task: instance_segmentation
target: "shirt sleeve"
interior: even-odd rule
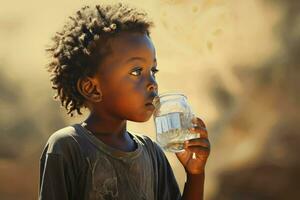
[[[72,194],[71,187],[70,183],[71,183],[69,175],[67,174],[67,170],[65,164],[64,165],[64,160],[62,155],[44,152],[41,159],[40,166],[40,181],[39,196],[39,200],[55,200],[59,199],[62,200],[66,200],[71,199],[69,194]]]
[[[154,142],[154,145],[156,150],[158,162],[158,199],[161,200],[179,200],[181,199],[181,195],[180,190],[172,169],[162,149]]]

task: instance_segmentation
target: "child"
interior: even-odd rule
[[[199,118],[195,118],[193,133],[200,133],[201,139],[191,140],[185,143],[185,152],[175,154],[186,170],[187,177],[182,197],[166,156],[159,146],[148,137],[135,135],[127,131],[126,125],[127,121],[144,122],[150,118],[154,109],[152,102],[159,90],[154,76],[158,72],[154,46],[149,35],[149,30],[152,25],[146,18],[146,14],[142,12],[119,3],[115,5],[98,5],[94,7],[83,7],[64,27],[53,39],[54,45],[48,49],[53,61],[48,65],[52,76],[51,81],[59,99],[69,114],[73,115],[74,111],[81,115],[81,108],[86,107],[91,113],[84,122],[72,125],[59,130],[51,135],[42,154],[40,162],[40,184],[39,199],[44,200],[48,199],[59,200],[110,200],[114,199],[123,200],[167,200],[188,199],[192,200],[203,199],[204,173],[205,164],[210,151],[205,125]]]

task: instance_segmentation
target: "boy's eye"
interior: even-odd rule
[[[158,71],[159,73],[159,70],[155,68],[154,68],[151,70],[154,76]]]
[[[130,74],[136,76],[142,75],[141,74],[142,69],[140,68],[136,68],[138,69],[134,69]]]
[[[143,69],[141,68],[137,68],[133,70],[130,74],[136,76],[140,76],[142,72]],[[158,71],[159,73],[159,70],[155,68],[152,68],[151,71],[153,75],[154,76]]]

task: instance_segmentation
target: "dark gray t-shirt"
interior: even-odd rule
[[[140,136],[129,133],[135,142],[137,147],[133,152],[124,152],[111,147],[103,143],[87,130],[80,124],[75,124],[59,130],[50,136],[42,154],[40,161],[40,183],[39,200],[106,200],[176,200],[181,199],[180,191],[172,170],[168,161],[160,147],[147,136]]]

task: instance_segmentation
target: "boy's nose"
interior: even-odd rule
[[[158,88],[157,82],[152,78],[151,79],[148,85],[147,86],[147,90],[149,91],[153,91],[153,90],[157,92]]]

